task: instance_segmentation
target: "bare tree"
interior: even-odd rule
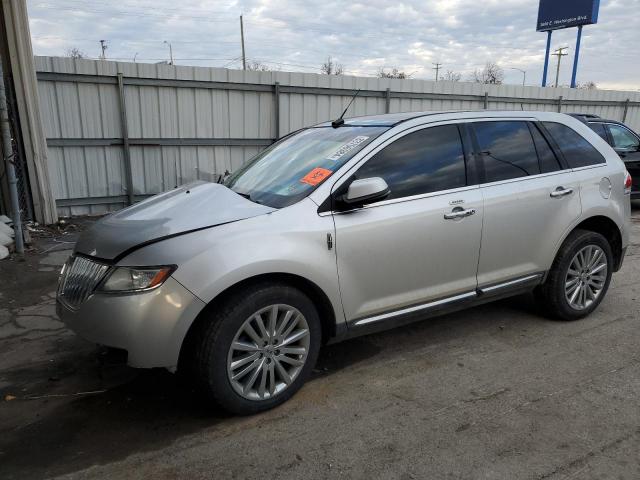
[[[583,83],[578,83],[577,88],[581,89],[590,90],[595,90],[598,88],[596,83],[592,81],[588,81]]]
[[[444,75],[440,76],[440,80],[445,81],[454,82],[458,82],[461,80],[462,76],[461,74],[450,70],[448,70]]]
[[[477,83],[488,84],[502,84],[504,77],[504,72],[502,68],[494,62],[488,61],[485,65],[483,69],[479,70],[477,69],[472,73],[469,80]]]
[[[331,56],[329,56],[326,62],[321,65],[320,69],[322,74],[331,75],[342,75],[344,72],[344,65],[334,62]]]
[[[396,68],[394,68],[389,72],[385,71],[384,68],[380,68],[377,74],[378,78],[388,78],[405,79],[409,78],[409,75],[402,71],[400,71]]]
[[[87,55],[77,47],[71,47],[66,50],[65,55],[68,57],[76,59],[80,59],[87,58]]]
[[[262,71],[260,72],[272,71],[273,69],[266,65],[258,61],[253,60],[246,63],[246,70],[255,71]]]

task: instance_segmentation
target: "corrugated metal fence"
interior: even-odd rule
[[[228,69],[113,62],[51,57],[35,57],[42,117],[47,138],[49,168],[60,215],[98,214],[117,209],[134,201],[196,179],[213,179],[227,170],[231,171],[279,137],[298,128],[337,118],[356,89],[362,89],[347,116],[355,116],[391,112],[466,109],[545,110],[594,113],[608,118],[622,120],[640,131],[640,93],[549,88],[370,78],[279,72],[246,72]]]

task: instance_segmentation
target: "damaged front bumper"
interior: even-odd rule
[[[126,350],[128,354],[128,364],[133,367],[146,368],[163,367],[175,372],[183,340],[190,326],[205,304],[171,276],[161,287],[149,291],[130,294],[115,294],[95,293],[90,296],[76,308],[71,308],[58,299],[57,304],[57,314],[66,325],[80,336],[94,343]]]

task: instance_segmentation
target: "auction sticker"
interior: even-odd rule
[[[358,136],[353,139],[339,148],[338,150],[328,157],[329,160],[336,161],[338,160],[346,154],[357,147],[364,142],[370,138],[367,136]]]
[[[324,168],[317,167],[312,170],[299,181],[308,184],[312,186],[316,186],[333,173],[332,171]]]

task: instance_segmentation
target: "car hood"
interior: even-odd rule
[[[274,208],[255,203],[237,194],[223,185],[204,182],[196,182],[150,198],[101,219],[81,234],[75,248],[76,252],[108,260],[117,260],[134,249],[166,238],[273,212]]]

